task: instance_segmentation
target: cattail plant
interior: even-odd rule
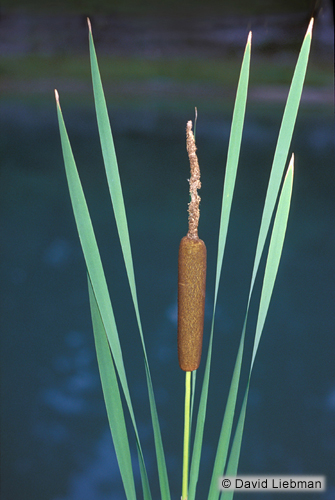
[[[303,42],[291,83],[279,133],[266,194],[254,261],[246,311],[228,397],[220,431],[207,500],[231,500],[234,491],[219,491],[218,478],[224,474],[232,476],[237,474],[251,376],[279,265],[288,219],[292,191],[294,163],[293,154],[284,174],[305,77],[310,48],[313,23],[312,18]],[[199,471],[204,428],[206,417],[215,316],[220,278],[239,158],[248,88],[251,45],[251,33],[249,33],[239,77],[231,127],[224,181],[216,267],[213,312],[203,380],[193,435],[190,428],[190,396],[194,400],[196,372],[200,362],[203,332],[206,272],[206,246],[198,237],[200,173],[191,121],[187,125],[187,145],[191,174],[190,181],[189,230],[180,243],[178,270],[178,354],[180,366],[186,373],[183,470],[182,475],[182,500],[195,500]],[[144,500],[152,500],[151,491],[125,370],[118,331],[96,240],[88,209],[61,111],[58,92],[55,92],[61,140],[66,173],[73,210],[87,268],[88,287],[94,336],[101,381],[112,437],[127,500],[137,499],[128,434],[120,390],[123,394],[126,408],[129,414],[135,437]],[[170,488],[152,381],[141,322],[127,220],[115,151],[90,23],[89,24],[89,44],[94,97],[100,139],[107,178],[142,346],[154,439],[161,496],[161,500],[170,500]],[[240,377],[249,307],[261,258],[274,214],[259,303],[252,356],[246,386],[241,388]],[[239,389],[243,396],[236,427],[233,433],[233,420]],[[189,459],[189,443],[192,436],[193,450]]]
[[[195,139],[192,130],[192,122],[188,121],[186,131],[186,142],[190,165],[190,186],[189,221],[188,234],[182,238],[179,249],[178,268],[178,355],[180,368],[185,371],[185,408],[184,431],[183,473],[182,488],[182,499],[187,499],[190,420],[190,388],[191,382],[190,378],[191,372],[199,367],[201,358],[204,322],[206,283],[206,261],[207,253],[205,244],[198,236],[198,226],[200,214],[199,206],[200,198],[197,190],[201,188],[200,175],[200,170],[196,153]]]

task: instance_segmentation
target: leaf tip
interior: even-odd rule
[[[309,24],[307,31],[306,36],[308,35],[312,36],[312,32],[314,23],[314,18],[312,17]]]
[[[92,31],[90,19],[87,17],[87,21],[90,34],[92,34]]]
[[[286,175],[288,175],[291,170],[293,176],[294,172],[294,153],[292,153],[291,158],[289,164],[288,170]]]
[[[57,105],[60,106],[59,101],[59,95],[57,90],[55,88],[54,93],[55,91],[55,97]]]
[[[252,31],[249,31],[247,42],[247,44],[251,44],[252,36]]]

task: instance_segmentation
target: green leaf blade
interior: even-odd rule
[[[245,49],[241,67],[235,102],[227,156],[226,169],[223,191],[219,236],[216,274],[214,304],[210,337],[207,357],[204,378],[202,387],[197,419],[190,472],[190,478],[188,500],[194,500],[196,492],[196,487],[199,475],[200,462],[208,395],[213,337],[216,305],[221,272],[231,207],[235,185],[239,157],[242,137],[246,105],[249,79],[251,47],[251,33],[250,31]]]
[[[294,156],[292,155],[289,167],[285,177],[277,209],[273,228],[271,236],[270,243],[264,275],[257,321],[252,358],[247,385],[232,446],[227,468],[226,475],[235,476],[237,472],[243,435],[250,381],[255,358],[258,348],[269,306],[279,266],[287,225],[292,193],[294,164]],[[233,496],[233,492],[221,492],[221,500],[231,500]]]
[[[106,330],[116,366],[122,384],[127,387],[126,378],[121,348],[116,328],[112,329],[105,325],[115,325],[115,320],[104,273],[96,240],[91,220],[75,162],[62,114],[61,109],[58,102],[57,108],[61,138],[65,168],[74,215],[81,244],[88,272]]]
[[[246,315],[236,360],[232,379],[225,410],[219,438],[215,460],[212,475],[208,497],[208,500],[213,500],[219,498],[218,483],[218,478],[223,475],[227,458],[233,423],[240,378],[243,355],[245,335],[247,319],[247,315]]]
[[[170,500],[170,491],[162,439],[154,393],[141,322],[138,303],[134,270],[126,213],[117,161],[112,133],[97,58],[90,23],[89,25],[90,31],[89,36],[90,56],[95,105],[100,139],[108,184],[120,241],[137,321],[143,350],[145,369],[148,391],[156,454],[162,500]]]
[[[99,370],[107,413],[113,441],[127,500],[136,500],[136,495],[129,443],[121,399],[116,374],[112,357],[108,341],[90,279],[88,277],[88,284],[90,304],[94,336],[96,350]]]
[[[313,19],[309,26],[302,45],[294,73],[286,105],[278,138],[270,176],[258,239],[253,269],[245,320],[240,345],[243,350],[244,338],[244,331],[247,321],[250,302],[256,277],[275,205],[278,195],[281,181],[292,137],[302,92],[309,56],[313,23]],[[267,276],[256,329],[254,348],[248,383],[234,438],[227,469],[230,475],[235,475],[237,471],[243,433],[250,378],[253,365],[269,304],[283,246],[277,243],[277,250],[275,259],[270,258],[272,265],[267,266]],[[289,211],[289,201],[287,204],[287,196],[291,197],[289,190],[291,175],[293,181],[293,162],[289,169],[284,184],[285,185],[286,207]],[[221,499],[230,500],[233,496],[233,492],[222,492]],[[214,483],[212,478],[212,486],[213,498],[218,498],[214,491]],[[232,382],[230,389],[228,399],[230,398],[231,391],[235,392]],[[226,458],[226,453],[223,453],[222,457]],[[238,362],[237,358],[234,371]]]
[[[309,57],[313,23],[312,18],[307,31],[299,55],[290,88],[279,133],[267,191],[257,244],[245,321],[247,321],[248,311],[255,281],[275,205],[278,195],[281,181],[292,137],[302,92]],[[273,261],[273,265],[267,266],[267,275],[266,284],[260,306],[253,351],[248,383],[234,438],[227,469],[231,475],[236,474],[238,465],[243,433],[249,385],[252,370],[271,296],[275,278],[279,263]],[[286,176],[286,197],[291,177],[293,182],[293,161],[291,169],[291,163]],[[233,496],[233,492],[222,492],[220,500],[230,500]],[[280,258],[282,248],[277,252],[276,259]],[[289,209],[286,198],[286,205]]]
[[[89,25],[90,30],[89,37],[90,58],[95,106],[101,146],[105,168],[113,208],[119,236],[131,292],[135,308],[137,318],[140,324],[134,271],[132,257],[128,226],[124,201],[114,144],[101,78],[90,24]],[[140,327],[141,337],[142,335],[142,328]]]
[[[231,451],[228,464],[227,469],[225,473],[226,476],[236,476],[237,472],[240,455],[241,445],[243,434],[246,413],[246,409],[249,391],[249,385],[250,379],[249,379],[247,387],[243,401],[241,410],[238,422],[236,429]],[[220,500],[232,500],[235,491],[225,491],[223,490],[220,496]]]
[[[228,150],[222,202],[219,236],[216,274],[214,306],[213,317],[215,314],[215,308],[220,280],[226,240],[235,185],[237,171],[240,152],[246,107],[250,67],[251,45],[251,33],[250,31],[245,50],[240,73],[236,96],[232,121]]]
[[[252,284],[250,289],[249,300],[251,295],[268,232],[279,191],[281,182],[287,159],[297,115],[302,93],[310,51],[313,22],[313,18],[310,23],[303,42],[293,76],[285,108],[279,133],[273,161],[262,217],[261,226],[258,238],[255,260],[252,277]]]
[[[263,329],[269,306],[278,270],[282,252],[287,225],[292,193],[294,165],[294,156],[292,155],[288,170],[284,182],[279,201],[270,242],[264,276],[258,315],[250,372],[251,373]]]
[[[122,388],[124,393],[133,426],[135,432],[136,442],[139,452],[141,477],[145,500],[151,500],[151,496],[141,447],[134,413],[131,401],[119,338],[105,277],[95,236],[91,220],[69,140],[61,110],[59,103],[58,93],[56,93],[58,119],[64,160],[65,168],[74,215],[89,277],[97,304],[106,333]]]

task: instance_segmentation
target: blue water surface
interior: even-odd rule
[[[0,102],[3,126],[1,190],[2,218],[2,462],[1,466],[3,499],[94,500],[125,498],[105,412],[96,359],[89,310],[85,266],[74,221],[64,171],[55,109],[51,98],[45,106],[10,100]],[[300,112],[291,150],[295,152],[295,176],[291,211],[282,260],[252,379],[239,472],[251,474],[320,474],[328,476],[328,490],[324,495],[301,494],[298,499],[335,499],[335,459],[334,278],[335,274],[334,129],[332,106],[305,103]],[[193,105],[168,106],[147,98],[133,106],[114,106],[110,113],[127,212],[144,333],[153,380],[173,498],[180,498],[184,377],[178,365],[176,346],[177,306],[177,260],[179,240],[187,233],[187,216],[189,164],[185,148],[185,124],[194,114]],[[208,411],[199,484],[199,498],[206,497],[223,413],[244,316],[261,213],[284,103],[251,103],[248,110],[218,302]],[[64,102],[63,110],[102,256],[119,331],[132,398],[154,498],[160,497],[141,348],[103,167],[93,107]],[[199,397],[211,320],[218,232],[225,161],[232,109],[231,104],[213,109],[203,97],[198,99],[197,145],[202,176],[200,234],[208,248],[208,269],[204,353],[197,380]],[[249,360],[255,323],[259,279],[248,327],[246,364]],[[140,490],[135,444],[129,425],[136,483]]]

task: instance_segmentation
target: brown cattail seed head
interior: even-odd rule
[[[179,249],[178,272],[178,358],[181,369],[185,371],[191,371],[196,370],[199,366],[201,357],[202,347],[205,302],[206,280],[206,247],[203,241],[198,238],[192,238],[185,236],[181,241]]]

